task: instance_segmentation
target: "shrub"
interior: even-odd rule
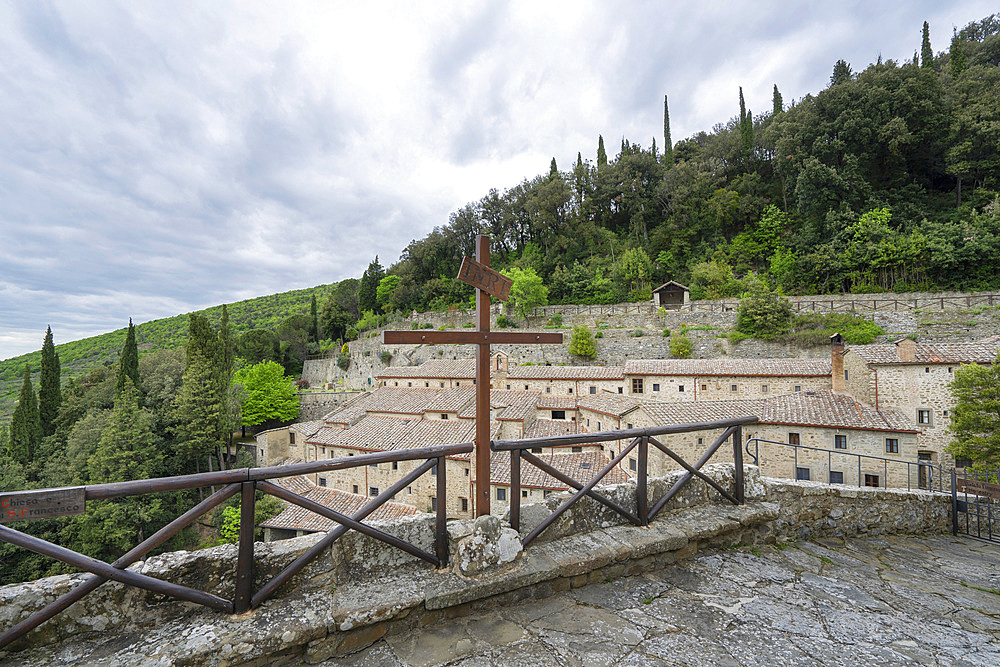
[[[344,372],[348,369],[350,365],[350,356],[347,354],[340,354],[337,358],[337,364]]]
[[[632,331],[630,335],[633,337],[641,337],[644,335],[644,331],[641,329],[634,329],[636,330]]]
[[[500,313],[497,318],[497,328],[516,328],[516,323],[505,315]]]
[[[358,330],[353,327],[348,327],[345,332],[345,339],[350,340],[354,340],[358,338]]]
[[[867,344],[873,342],[877,336],[886,334],[884,330],[873,322],[860,316],[844,313],[802,313],[794,316],[792,323],[792,331],[791,338],[802,345],[821,345],[829,342],[830,336],[839,333],[844,336],[845,341],[851,344]]]
[[[430,323],[423,323],[420,328],[423,329],[432,329],[433,327],[434,326]]]
[[[666,338],[671,336],[671,330],[668,328],[664,328],[662,332],[662,337]]]
[[[662,306],[659,306],[657,310],[657,315],[662,318],[666,316],[667,312],[666,308]]]
[[[554,313],[548,323],[554,327],[561,327],[563,322],[563,317],[562,313]]]
[[[574,355],[590,359],[594,359],[597,354],[597,349],[595,341],[588,327],[582,325],[574,327],[571,342],[569,346],[569,352]]]
[[[304,378],[300,378],[294,382],[295,386],[301,389],[307,389],[310,387],[310,383],[308,379]]]
[[[382,350],[380,353],[380,358],[383,364],[388,365],[392,358],[392,354],[387,350]]]
[[[603,338],[603,331],[599,330],[593,334],[595,339],[599,339]]]
[[[685,335],[677,335],[670,338],[670,344],[669,342],[671,356],[675,358],[685,359],[690,358],[692,350],[692,344],[689,338]]]
[[[788,332],[791,327],[792,317],[792,307],[788,299],[776,293],[768,284],[752,274],[744,280],[750,289],[741,297],[738,309],[736,329],[755,338],[768,339]]]
[[[340,354],[343,355],[348,355],[349,353],[349,348],[347,343],[345,342],[342,346],[340,350]]]

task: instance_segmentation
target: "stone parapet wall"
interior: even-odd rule
[[[0,657],[1,664],[23,664],[35,655],[43,664],[55,654],[21,653],[26,647],[41,648],[84,633],[144,634],[146,651],[137,661],[214,665],[253,661],[263,663],[281,656],[316,662],[362,648],[389,632],[403,631],[432,621],[660,567],[691,556],[703,549],[810,537],[942,532],[949,524],[950,497],[941,494],[837,487],[760,478],[753,466],[747,466],[747,505],[737,507],[721,501],[718,492],[695,478],[648,528],[626,525],[618,515],[588,498],[568,510],[529,549],[522,551],[518,534],[497,516],[449,522],[451,563],[447,569],[435,570],[410,555],[352,531],[347,534],[283,588],[277,598],[240,617],[220,614],[110,582],[44,625]],[[228,598],[233,595],[236,548],[230,545],[194,552],[176,552],[152,557],[129,568],[144,574],[206,590]],[[64,575],[0,588],[0,628],[7,628],[75,585],[82,575]],[[316,535],[256,546],[254,584],[258,587],[322,538]],[[419,516],[373,524],[426,550],[433,551],[433,516]],[[568,496],[557,493],[542,502],[522,507],[522,535]],[[635,486],[626,484],[602,488],[602,493],[635,511]],[[724,488],[733,488],[734,469],[730,463],[707,466],[705,472]],[[658,498],[682,473],[675,473],[651,481],[650,498]]]

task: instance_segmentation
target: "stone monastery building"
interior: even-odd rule
[[[838,335],[831,340],[831,359],[684,359],[630,360],[623,366],[509,366],[507,354],[498,351],[492,356],[491,437],[500,441],[709,421],[756,414],[760,421],[743,432],[766,475],[855,485],[910,487],[937,485],[934,472],[916,463],[956,464],[946,452],[951,394],[947,386],[961,363],[991,364],[1000,348],[1000,336],[969,344],[923,345],[906,338],[893,344],[847,346]],[[390,367],[377,377],[376,387],[317,420],[258,434],[258,462],[309,461],[448,443],[470,442],[475,435],[474,360],[432,360],[415,367]],[[337,492],[359,504],[416,467],[418,462],[397,462],[316,474],[300,481],[319,492]],[[535,453],[561,472],[584,483],[618,454],[627,441],[610,441],[601,444],[536,448]],[[447,459],[448,515],[472,517],[476,467],[467,455]],[[436,480],[427,473],[395,498],[399,505],[420,512],[436,509]],[[660,441],[687,461],[697,460],[718,433],[703,432],[663,436]],[[533,502],[567,486],[530,465],[522,467],[522,501]],[[494,511],[503,512],[509,500],[509,453],[495,453],[491,461],[491,495]],[[289,536],[323,529],[288,511],[267,523],[274,535]],[[604,483],[623,482],[637,474],[635,457],[623,460]],[[650,474],[658,475],[680,466],[651,447]],[[715,457],[731,461],[731,450],[723,447]],[[890,465],[881,459],[909,462]],[[348,502],[331,496],[329,502]]]

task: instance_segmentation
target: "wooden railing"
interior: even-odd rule
[[[758,418],[754,416],[717,421],[572,435],[505,441],[494,441],[491,446],[494,451],[509,451],[511,456],[510,525],[516,530],[520,530],[521,470],[522,459],[577,491],[521,539],[525,547],[574,504],[586,496],[611,509],[633,524],[646,526],[693,477],[700,478],[733,504],[743,504],[745,495],[742,449],[742,426],[758,422]],[[570,477],[527,450],[532,449],[601,443],[622,440],[631,440],[629,444],[589,481],[584,483]],[[633,451],[637,449],[637,511],[633,513],[616,502],[594,491],[594,487]],[[653,506],[649,507],[648,488],[648,462],[649,444],[654,446],[687,471]],[[658,441],[656,436],[720,429],[724,430],[693,465]],[[700,470],[726,441],[731,439],[735,469],[735,493],[730,493]]]
[[[352,529],[391,545],[439,567],[446,565],[448,560],[445,457],[473,452],[471,442],[369,454],[289,465],[233,470],[81,487],[85,500],[99,500],[226,485],[152,535],[113,563],[108,564],[0,524],[0,540],[58,560],[92,574],[78,586],[0,635],[0,648],[16,640],[81,599],[104,583],[111,580],[229,613],[241,613],[264,602],[281,586],[327,549],[348,530]],[[238,493],[241,498],[241,508],[234,597],[231,601],[210,593],[125,570],[132,564],[162,545],[188,525]],[[253,592],[255,492],[259,490],[314,512],[339,524],[258,590]],[[351,516],[347,516],[268,481],[278,478],[392,462],[422,460],[422,463]],[[361,521],[425,473],[436,468],[437,499],[434,554]],[[65,490],[49,489],[52,493]]]

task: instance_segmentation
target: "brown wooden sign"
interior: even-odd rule
[[[976,480],[964,479],[960,477],[956,479],[956,491],[996,499],[1000,499],[1000,484],[989,483]]]
[[[513,281],[495,270],[465,255],[457,279],[483,291],[500,300],[505,302],[509,299],[510,291]]]
[[[48,518],[81,514],[85,511],[85,494],[84,487],[67,487],[67,488],[32,491],[0,492],[0,523],[15,521]]]

